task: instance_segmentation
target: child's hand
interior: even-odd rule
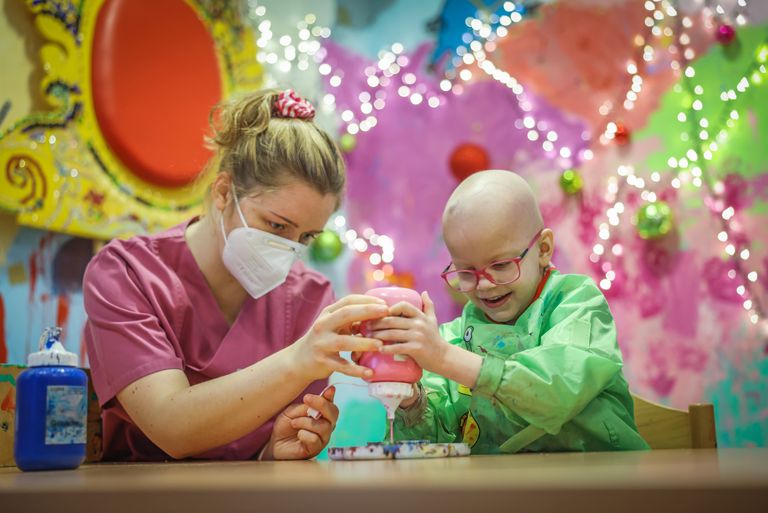
[[[335,387],[329,387],[322,395],[306,394],[303,399],[303,404],[292,405],[285,409],[276,419],[270,440],[264,450],[262,459],[288,460],[307,459],[316,456],[328,443],[337,422],[339,411],[333,400],[335,393]],[[323,415],[317,420],[308,415],[308,408],[313,408]]]
[[[422,299],[424,306],[423,312],[409,303],[401,302],[389,308],[389,316],[369,323],[370,337],[398,343],[383,346],[379,351],[386,354],[402,354],[411,357],[424,369],[441,374],[445,371],[445,354],[450,345],[440,335],[434,305],[426,292],[422,292]]]

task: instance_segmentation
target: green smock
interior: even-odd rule
[[[425,372],[420,384],[422,391],[420,400],[408,409],[398,409],[394,426],[397,440],[428,440],[432,442],[465,442],[471,446],[473,454],[511,453],[521,451],[592,451],[649,449],[635,425],[632,399],[622,372],[622,356],[618,346],[614,321],[606,300],[591,278],[582,275],[566,274],[550,269],[544,277],[536,298],[513,324],[495,323],[471,302],[465,306],[461,317],[440,326],[440,333],[445,340],[482,356],[483,361],[475,387],[471,390],[434,373]]]

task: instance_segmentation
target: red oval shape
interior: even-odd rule
[[[211,152],[204,147],[204,136],[208,128],[208,115],[211,107],[221,99],[221,80],[213,38],[191,7],[182,0],[107,0],[99,11],[95,30],[92,56],[92,85],[95,113],[101,130],[112,151],[135,175],[148,182],[159,186],[174,187],[188,184],[198,176]]]

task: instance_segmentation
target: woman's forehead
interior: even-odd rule
[[[269,189],[253,190],[246,195],[245,202],[248,207],[266,209],[272,213],[285,218],[302,227],[318,223],[323,224],[327,218],[335,210],[336,199],[332,194],[323,195],[311,187],[301,183],[289,183],[283,186]]]

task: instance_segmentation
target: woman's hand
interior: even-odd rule
[[[303,404],[295,404],[288,407],[276,418],[271,437],[262,454],[262,460],[288,460],[307,459],[318,455],[328,443],[337,421],[339,413],[337,406],[332,402],[335,395],[335,387],[330,387],[321,394],[323,395],[306,394],[303,399]],[[322,416],[317,420],[307,415],[310,407],[320,412]]]
[[[343,351],[357,352],[366,351],[378,351],[383,344],[379,339],[356,336],[357,328],[361,322],[382,318],[387,315],[388,309],[384,300],[364,295],[350,295],[325,308],[307,333],[288,348],[292,353],[292,358],[302,375],[311,380],[326,379],[332,372],[339,372],[348,376],[364,378],[372,376],[372,371],[355,363],[342,358],[339,353]]]

